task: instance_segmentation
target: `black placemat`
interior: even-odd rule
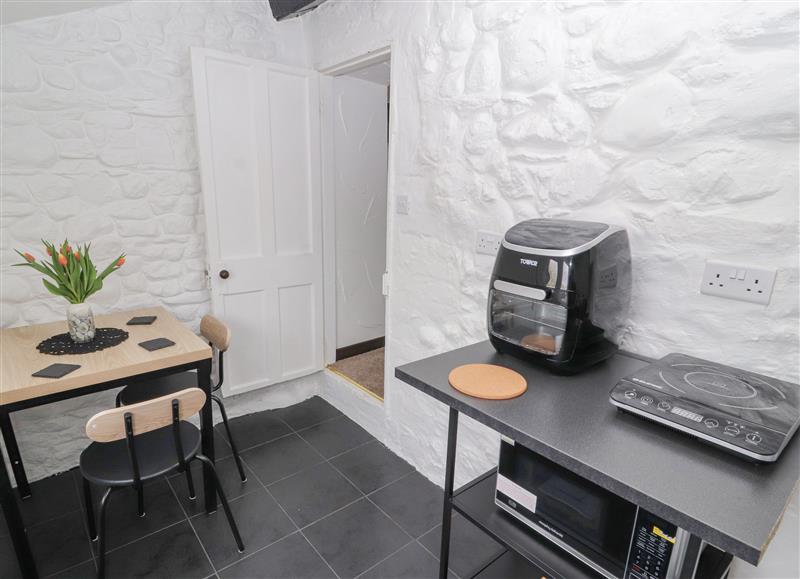
[[[117,328],[97,328],[94,339],[85,343],[78,343],[73,341],[68,333],[59,334],[44,340],[37,345],[37,348],[41,353],[55,355],[76,354],[83,354],[98,351],[115,346],[128,339],[129,335],[128,332]]]

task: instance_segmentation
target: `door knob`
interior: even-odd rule
[[[230,276],[230,274],[228,270],[222,269],[219,273],[220,278],[224,279],[228,279]]]

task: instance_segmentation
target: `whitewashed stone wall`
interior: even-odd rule
[[[409,195],[410,214],[390,216],[389,267],[391,282],[387,332],[386,443],[434,480],[443,481],[446,408],[391,377],[394,366],[486,338],[485,298],[493,260],[474,254],[476,229],[501,232],[520,220],[538,216],[606,220],[629,228],[634,258],[634,296],[623,347],[654,357],[677,350],[798,381],[800,355],[798,325],[798,5],[794,2],[430,2],[432,3],[329,1],[305,18],[315,67],[323,68],[391,43],[395,113],[389,195]],[[706,257],[767,265],[780,269],[771,305],[765,307],[700,295],[699,285]],[[797,509],[795,505],[760,569],[738,565],[738,576],[797,577]],[[464,482],[496,461],[497,439],[468,419],[460,434],[457,479]]]
[[[65,319],[66,302],[48,294],[35,271],[15,268],[13,247],[41,254],[40,238],[93,242],[94,257],[102,261],[127,251],[127,262],[90,301],[96,311],[161,304],[194,327],[209,308],[209,296],[204,283],[205,238],[195,137],[189,47],[203,46],[292,65],[305,65],[307,51],[301,21],[274,22],[267,2],[138,2],[18,23],[0,28],[2,129],[0,273],[2,326]],[[83,424],[94,412],[113,405],[113,392],[14,414],[13,418],[31,479],[74,466],[85,443]]]

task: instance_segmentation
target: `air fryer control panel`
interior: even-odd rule
[[[641,508],[638,513],[633,535],[624,579],[665,579],[672,554],[676,541],[677,527],[651,514]]]

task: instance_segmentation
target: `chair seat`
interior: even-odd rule
[[[134,481],[126,440],[122,439],[114,442],[106,443],[93,442],[80,455],[80,469],[84,478],[93,483],[102,486],[131,486]],[[173,427],[171,425],[135,437],[135,448],[140,470],[140,477],[143,482],[163,475],[178,468],[179,463],[174,443]],[[201,432],[192,424],[184,421],[179,424],[185,462],[191,459],[199,452],[201,441]]]
[[[146,401],[162,396],[178,392],[187,388],[198,387],[197,380],[197,373],[192,371],[188,371],[149,380],[145,382],[131,384],[123,388],[118,395],[120,404],[124,406]]]

